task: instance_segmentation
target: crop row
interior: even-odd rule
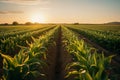
[[[22,35],[26,33],[29,33],[34,31],[37,31],[40,30],[46,27],[47,28],[47,27],[51,27],[47,25],[40,26],[39,27],[34,25],[31,27],[31,26],[29,27],[28,26],[25,26],[25,29],[20,27],[20,29],[16,30],[16,29],[19,26],[13,27],[13,30],[10,30],[10,31],[5,31],[0,33],[0,39],[5,39],[9,37],[15,37],[19,35]],[[32,27],[35,27],[35,28],[32,28]],[[12,27],[11,27],[12,28]],[[14,30],[15,29],[15,30]],[[1,30],[0,31],[1,31]]]
[[[9,45],[7,48],[1,47],[1,51],[4,50],[9,50],[6,54],[0,53],[0,57],[1,55],[3,58],[3,80],[38,80],[38,77],[41,76],[45,77],[46,76],[44,73],[45,66],[49,67],[51,66],[50,64],[52,63],[48,63],[47,59],[49,55],[51,54],[47,55],[48,46],[54,45],[55,43],[56,42],[56,47],[59,47],[64,46],[67,53],[71,55],[72,56],[72,60],[73,62],[67,64],[65,69],[67,72],[65,78],[72,80],[107,80],[112,78],[114,77],[109,75],[111,75],[111,67],[110,63],[113,56],[105,57],[103,53],[99,53],[93,48],[84,43],[84,40],[79,39],[77,35],[71,30],[66,27],[62,26],[61,28],[57,27],[51,27],[47,28],[36,31],[31,35],[29,34],[23,36],[25,36],[25,40],[24,37],[19,36],[13,37],[16,39],[9,38],[8,43],[2,45]],[[62,45],[57,45],[60,42],[58,42],[53,39],[56,37],[56,34],[60,34],[59,33],[63,34],[58,36],[57,35],[58,40],[61,36],[63,38],[61,39]],[[16,52],[15,51],[17,48],[18,44],[21,49],[20,51]],[[11,48],[13,45],[11,44],[14,44],[13,51]],[[61,53],[62,51],[59,53],[53,54],[56,55],[57,55]],[[60,58],[60,56],[59,55],[56,59]],[[58,63],[56,63],[56,65],[61,65]],[[9,54],[10,50],[12,54]],[[73,79],[70,78],[72,75]],[[16,43],[12,43],[12,41],[14,42]],[[4,41],[0,41],[3,42],[5,42]],[[20,44],[17,43],[21,42],[20,43]],[[53,56],[52,56],[53,58],[55,57]],[[60,30],[62,31],[57,31]],[[6,41],[7,39],[4,40]],[[7,56],[10,55],[12,56]],[[13,56],[15,57],[10,57]],[[9,41],[10,39],[10,43]]]
[[[72,76],[74,76],[74,80],[108,80],[110,77],[110,67],[111,69],[110,65],[111,59],[113,56],[105,57],[103,53],[99,54],[95,49],[90,47],[84,43],[84,40],[82,40],[78,39],[78,36],[76,35],[71,31],[65,27],[62,28],[63,35],[63,39],[64,39],[63,43],[65,44],[66,49],[69,54],[71,54],[72,58],[73,58],[73,62],[68,64],[66,67],[66,69],[68,72],[66,76],[66,78],[68,78]]]
[[[40,34],[42,34],[49,30],[55,28],[53,27],[47,27],[33,31],[29,32],[24,33],[26,34],[18,35],[16,33],[14,37],[9,37],[5,39],[0,39],[0,49],[2,53],[7,53],[12,56],[13,55],[15,55],[13,54],[18,52],[20,48],[19,45],[22,46],[26,46],[27,44],[26,45],[26,40],[29,40],[27,41],[32,42],[32,40],[31,36],[36,37],[40,36]]]
[[[47,46],[49,46],[49,43],[53,44],[54,43],[53,38],[57,31],[58,27],[55,27],[55,28],[49,31],[42,35],[38,38],[34,39],[36,38],[31,38],[33,39],[33,43],[31,43],[27,42],[27,44],[30,46],[26,47],[21,47],[23,48],[19,51],[18,55],[17,53],[14,57],[11,57],[7,55],[1,53],[1,55],[3,58],[3,69],[4,71],[3,76],[3,80],[36,80],[38,76],[45,76],[45,74],[43,74],[41,70],[43,69],[43,67],[47,65],[45,61],[46,60],[46,56]]]
[[[17,32],[25,30],[28,31],[26,30],[31,30],[38,29],[44,27],[51,26],[55,26],[53,25],[46,25],[48,24],[44,25],[40,24],[42,25],[19,25],[11,26],[13,25],[5,26],[0,26],[0,32],[1,34],[4,33],[2,34],[6,33]]]
[[[109,51],[119,54],[120,50],[119,46],[120,47],[119,43],[120,45],[120,35],[115,33],[116,32],[104,31],[91,30],[87,29],[81,29],[77,27],[70,27],[68,28],[86,37],[92,41],[98,44]]]

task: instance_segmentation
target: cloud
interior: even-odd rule
[[[32,5],[45,4],[49,2],[49,0],[0,0],[0,2],[7,3],[15,4],[24,5]]]
[[[25,12],[22,11],[0,11],[0,14],[21,14]]]

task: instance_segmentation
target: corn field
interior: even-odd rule
[[[108,29],[108,26],[104,25],[67,25],[69,24],[60,25],[56,24],[52,25],[53,24],[49,25],[43,24],[45,25],[29,25],[7,26],[0,26],[0,80],[119,80],[120,78],[120,72],[119,70],[120,66],[119,62],[120,62],[119,58],[120,46],[120,31],[118,30],[118,26],[110,25],[110,29]],[[95,47],[96,45],[102,47],[102,48]],[[116,29],[112,31],[113,26]],[[93,43],[95,44],[90,44]]]

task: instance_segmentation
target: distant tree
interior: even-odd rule
[[[27,25],[31,25],[33,23],[29,22],[24,23]]]
[[[120,22],[109,22],[107,23],[104,24],[116,25],[120,25]]]
[[[4,23],[3,25],[10,25],[8,23]]]
[[[74,23],[74,25],[79,25],[79,23]]]
[[[12,24],[14,25],[18,25],[19,23],[16,21],[15,20]]]

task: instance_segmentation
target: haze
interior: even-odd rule
[[[31,22],[49,23],[72,23],[76,22],[83,23],[104,23],[114,21],[120,21],[120,0],[0,0],[0,23],[11,23],[14,21],[16,21],[20,23]]]

